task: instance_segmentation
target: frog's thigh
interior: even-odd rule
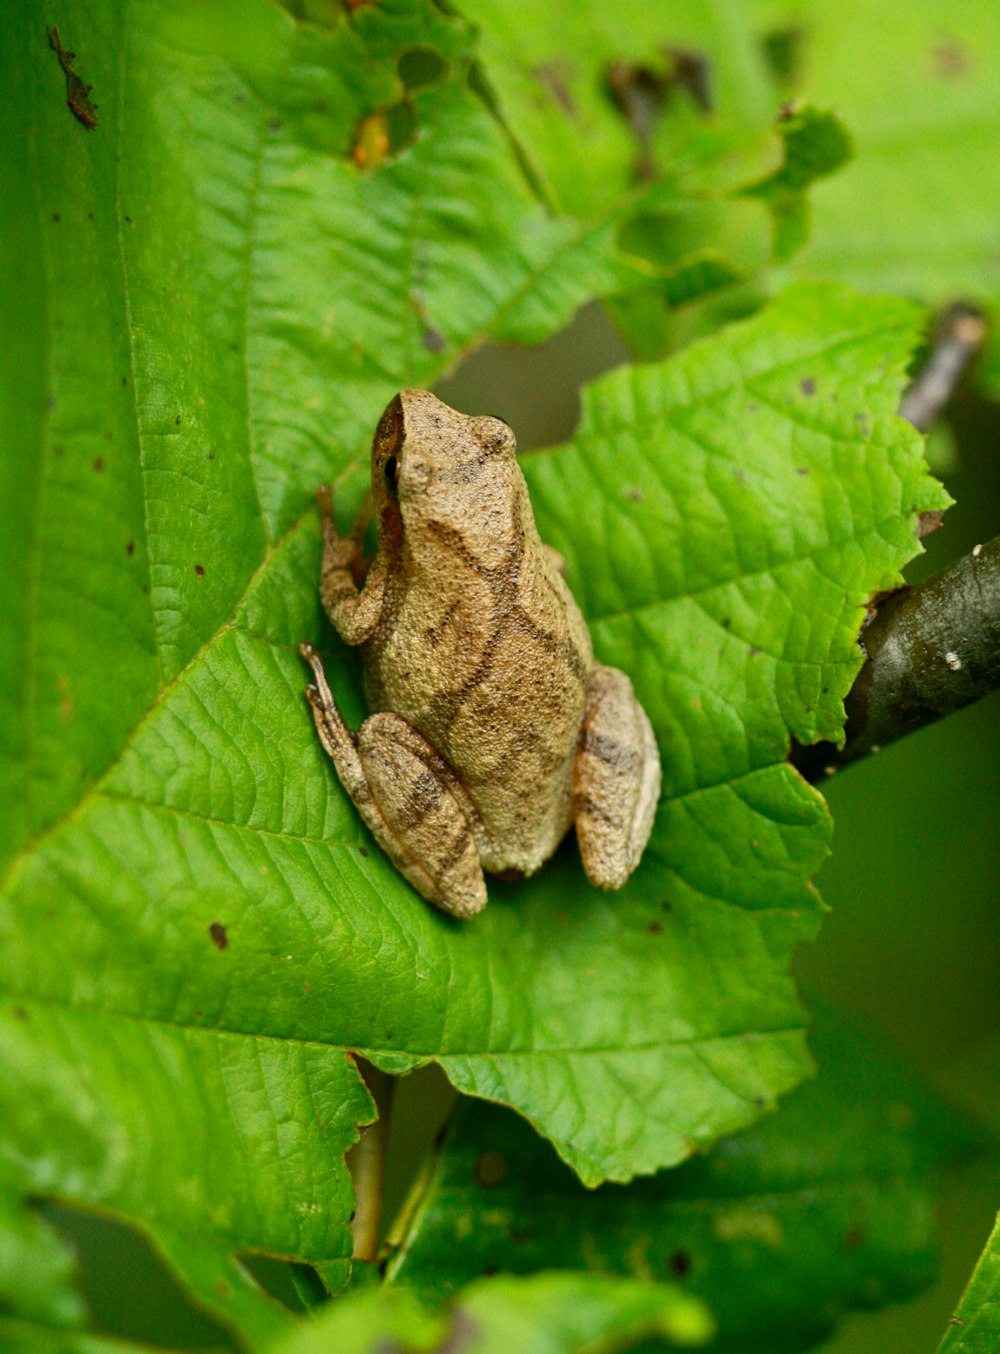
[[[588,695],[587,713],[574,769],[573,802],[577,835],[587,877],[595,886],[612,889],[620,888],[638,863],[651,830],[661,783],[659,755],[650,722],[635,696],[628,676],[616,669],[598,666],[594,670]]]
[[[382,823],[381,828],[369,819],[376,836],[399,870],[427,900],[456,916],[468,917],[482,910],[488,897],[473,830],[473,812],[471,802],[450,768],[428,742],[402,718],[387,712],[371,716],[358,731],[357,748],[365,778]]]

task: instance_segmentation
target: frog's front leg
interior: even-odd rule
[[[622,887],[640,858],[651,831],[661,783],[659,754],[649,719],[636,698],[629,678],[618,669],[596,666],[591,679],[586,714],[574,768],[573,806],[577,835],[587,877],[597,887],[615,889]]]
[[[350,531],[343,537],[338,536],[333,518],[331,494],[328,486],[321,486],[317,492],[323,527],[323,554],[321,570],[320,593],[323,606],[341,638],[350,645],[362,644],[371,636],[378,622],[383,605],[386,571],[384,555],[377,556],[362,587],[358,587],[357,575],[361,561],[363,536],[371,514],[370,497],[366,502]]]
[[[451,768],[425,739],[401,717],[383,712],[368,718],[355,736],[346,728],[327,683],[319,654],[309,643],[299,649],[312,668],[315,681],[306,689],[321,741],[333,761],[342,784],[375,837],[400,872],[425,899],[457,917],[469,917],[481,911],[488,899],[474,834],[475,808]]]

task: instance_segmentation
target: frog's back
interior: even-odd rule
[[[573,767],[593,663],[589,634],[574,598],[537,535],[523,479],[514,495],[514,511],[491,521],[488,533],[477,539],[437,522],[433,548],[412,551],[405,568],[389,578],[384,617],[364,654],[370,709],[393,710],[417,728],[457,772],[481,815],[476,832],[482,866],[493,873],[530,873],[549,857],[571,823]]]

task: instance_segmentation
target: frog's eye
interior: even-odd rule
[[[394,489],[397,483],[399,470],[397,456],[393,455],[386,460],[383,468],[383,472],[386,482],[390,489]]]

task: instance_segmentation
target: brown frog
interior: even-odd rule
[[[510,428],[497,418],[463,416],[426,391],[408,389],[392,400],[377,426],[371,456],[372,487],[368,508],[345,538],[335,532],[328,489],[319,491],[325,539],[320,588],[323,605],[344,642],[361,646],[370,716],[354,735],[343,723],[313,645],[301,646],[315,676],[307,691],[321,741],[364,820],[393,863],[425,899],[458,917],[471,917],[487,904],[484,870],[507,878],[531,875],[554,851],[573,822],[590,883],[609,890],[621,887],[638,862],[651,830],[662,774],[652,729],[625,673],[595,664],[586,624],[566,583],[562,558],[539,539]],[[361,539],[371,511],[377,518],[379,550],[362,584]]]

